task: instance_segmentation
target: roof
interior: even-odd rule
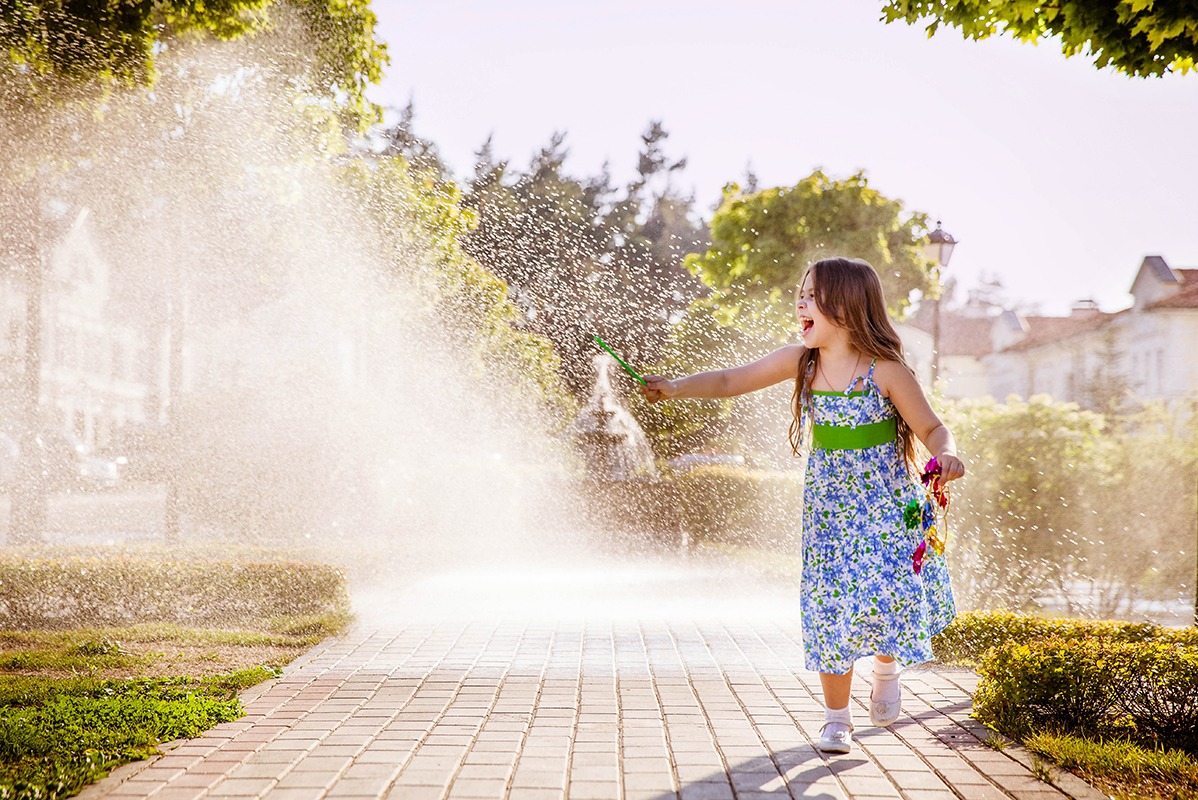
[[[1153,309],[1164,308],[1198,308],[1198,269],[1191,268],[1187,269],[1178,268],[1173,270],[1177,277],[1180,286],[1176,292],[1151,304],[1149,308]]]
[[[954,311],[942,310],[940,324],[940,346],[942,356],[962,356],[981,357],[992,351],[991,329],[994,317],[967,316]],[[906,323],[923,332],[931,334],[933,326],[931,304],[921,306],[918,310]]]
[[[1152,272],[1156,279],[1165,282],[1174,282],[1176,279],[1173,270],[1161,256],[1151,255],[1144,258],[1141,265],[1141,271],[1147,269]]]
[[[1046,344],[1056,342],[1100,329],[1121,312],[1111,313],[1097,311],[1066,317],[1036,316],[1024,317],[1028,325],[1028,331],[1025,337],[1005,348],[1003,352],[1023,351],[1033,349]]]

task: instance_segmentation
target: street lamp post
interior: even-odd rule
[[[940,307],[941,270],[947,268],[954,248],[958,241],[943,229],[938,219],[936,229],[929,234],[927,243],[924,248],[925,257],[933,264],[937,291],[933,306],[931,378],[933,387],[939,379],[940,361],[941,316]]]

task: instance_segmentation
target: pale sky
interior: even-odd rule
[[[880,22],[881,3],[873,0],[623,0],[587,3],[558,0],[374,0],[379,36],[388,44],[393,61],[372,99],[397,108],[415,100],[415,132],[434,141],[458,177],[469,174],[475,149],[492,133],[496,155],[522,168],[556,130],[566,130],[570,174],[590,177],[607,161],[617,182],[633,174],[641,134],[651,119],[660,119],[669,133],[667,155],[689,159],[678,185],[694,193],[707,219],[725,182],[740,180],[750,162],[761,186],[792,185],[819,167],[838,179],[864,168],[874,189],[936,219],[960,241],[947,271],[969,289],[982,273],[998,275],[1011,299],[1063,315],[1074,301],[1092,297],[1106,311],[1127,306],[1131,282],[1144,255],[1162,255],[1173,267],[1198,267],[1198,74],[1134,80],[1080,58],[1065,59],[1056,43],[1024,44],[1002,37],[975,43],[946,28],[929,40],[922,28]]]

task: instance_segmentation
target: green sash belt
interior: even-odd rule
[[[813,448],[834,450],[867,448],[893,441],[897,438],[896,419],[892,417],[881,422],[859,425],[855,427],[817,424],[813,426]]]

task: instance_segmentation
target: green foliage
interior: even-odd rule
[[[1110,440],[1104,436],[1104,417],[1041,395],[1026,401],[1014,397],[1002,404],[987,398],[946,404],[941,417],[955,435],[968,464],[968,479],[952,486],[953,502],[950,514],[950,549],[968,582],[962,587],[973,606],[1030,608],[1038,596],[1061,587],[1088,551],[1083,536],[1093,526],[1095,513],[1106,508],[1111,496]]]
[[[235,693],[274,675],[263,668],[207,679],[112,680],[21,678],[0,678],[0,798],[34,797],[53,798],[69,796],[117,765],[153,755],[159,742],[194,737],[218,723],[235,720],[244,713]]]
[[[1134,797],[1143,800],[1173,800],[1198,797],[1198,759],[1181,751],[1144,748],[1125,741],[1095,741],[1077,736],[1037,733],[1022,742],[1029,750],[1050,759],[1059,766],[1073,772],[1112,797]]]
[[[326,565],[285,563],[179,562],[117,558],[0,559],[0,610],[9,629],[124,625],[149,622],[210,626],[231,625],[286,616],[342,614],[349,609],[344,575],[337,569]]]
[[[711,245],[704,253],[687,255],[685,265],[711,292],[693,300],[671,327],[657,366],[662,375],[677,376],[738,365],[762,356],[795,338],[794,292],[806,267],[822,257],[837,255],[864,258],[878,270],[892,312],[901,314],[913,292],[932,293],[935,284],[920,245],[925,235],[926,215],[905,213],[901,202],[887,198],[870,186],[863,172],[838,181],[818,170],[794,186],[744,193],[734,183],[725,188],[723,201],[711,220]],[[754,451],[784,453],[787,423],[786,388],[733,399],[671,403],[637,410],[638,420],[663,450],[670,454],[700,447],[716,437],[733,435]]]
[[[522,172],[494,159],[488,143],[482,147],[464,202],[477,213],[478,225],[464,241],[468,253],[510,285],[526,327],[549,338],[562,359],[562,377],[577,396],[589,391],[593,379],[594,333],[602,336],[636,364],[655,362],[669,323],[700,290],[698,283],[679,266],[683,255],[698,250],[705,239],[702,225],[692,215],[692,201],[677,194],[669,177],[685,163],[664,157],[665,130],[654,121],[643,136],[637,176],[625,187],[615,188],[607,174],[581,180],[565,173],[565,134],[556,134]]]
[[[1198,754],[1198,646],[1159,642],[1122,642],[1103,639],[1080,640],[1052,639],[1040,641],[1006,643],[987,652],[978,670],[983,677],[974,699],[974,712],[978,719],[1003,733],[1021,739],[1042,731],[1103,739],[1128,740],[1145,746],[1180,749],[1192,755]]]
[[[712,245],[704,254],[688,256],[685,265],[716,293],[720,323],[739,327],[742,318],[766,323],[774,341],[781,344],[796,332],[792,296],[807,266],[825,256],[845,256],[865,259],[878,270],[891,312],[900,317],[914,291],[930,293],[935,286],[930,266],[919,248],[926,234],[927,215],[917,213],[905,216],[901,201],[888,199],[870,185],[861,171],[843,180],[833,180],[819,170],[792,187],[780,187],[744,194],[735,183],[725,187],[723,201],[711,220]]]
[[[1110,602],[1144,597],[1172,601],[1195,596],[1194,533],[1198,528],[1195,488],[1198,484],[1198,404],[1178,405],[1171,410],[1162,404],[1154,403],[1107,418],[1108,459],[1111,477],[1107,498],[1093,517],[1090,538],[1094,540],[1085,552],[1085,568],[1101,588],[1101,595]],[[1099,612],[1110,614],[1113,606]]]
[[[1095,639],[1127,643],[1159,642],[1198,648],[1198,628],[1173,629],[1152,624],[1065,618],[1044,618],[996,610],[992,611],[972,611],[959,614],[950,625],[933,639],[933,650],[938,660],[975,667],[990,649],[1013,642],[1026,643],[1051,639],[1061,641],[1085,641]]]
[[[1038,395],[1026,401],[1013,397],[1003,404],[987,399],[939,403],[942,418],[955,435],[969,470],[967,478],[954,485],[950,521],[950,549],[959,596],[967,607],[1032,609],[1047,595],[1060,598],[1069,614],[1108,617],[1127,612],[1137,600],[1150,599],[1174,602],[1193,584],[1192,559],[1176,557],[1192,551],[1194,524],[1193,486],[1198,452],[1198,430],[1192,413],[1155,406],[1117,415],[1104,415]],[[1090,588],[1086,606],[1076,600],[1081,587]]]
[[[4,47],[7,64],[2,74],[9,84],[24,84],[32,95],[51,89],[56,94],[72,84],[77,87],[152,84],[157,77],[157,61],[174,41],[207,36],[227,41],[259,34],[297,17],[312,42],[316,55],[293,74],[300,90],[326,97],[344,96],[347,118],[363,125],[375,121],[379,113],[365,97],[366,88],[380,79],[388,59],[385,46],[374,38],[375,17],[367,0],[210,0],[206,2],[70,3],[18,0],[0,5],[0,47]]]
[[[522,396],[534,398],[551,418],[564,422],[577,408],[563,385],[558,369],[560,361],[550,340],[525,329],[505,283],[467,254],[463,243],[477,221],[476,212],[464,206],[460,188],[428,171],[413,170],[403,157],[391,155],[370,163],[359,159],[346,164],[341,175],[371,218],[387,273],[383,277],[394,289],[422,307],[425,313],[446,327],[458,348],[473,355],[474,377],[490,384],[511,387]]]
[[[1194,69],[1198,50],[1198,11],[1193,4],[1150,0],[1046,0],[1009,0],[1003,3],[984,0],[958,0],[948,3],[931,0],[889,0],[882,9],[887,23],[899,20],[912,24],[931,18],[926,30],[930,38],[943,23],[958,28],[966,38],[983,39],[995,34],[1009,34],[1020,40],[1033,42],[1051,38],[1059,39],[1065,56],[1083,54],[1092,57],[1097,67],[1113,66],[1117,71],[1136,77],[1161,76],[1173,72],[1186,73]]]
[[[672,480],[682,512],[684,529],[700,543],[769,543],[793,546],[799,533],[801,516],[802,472],[753,469],[728,465],[705,465],[690,469],[674,476]]]

